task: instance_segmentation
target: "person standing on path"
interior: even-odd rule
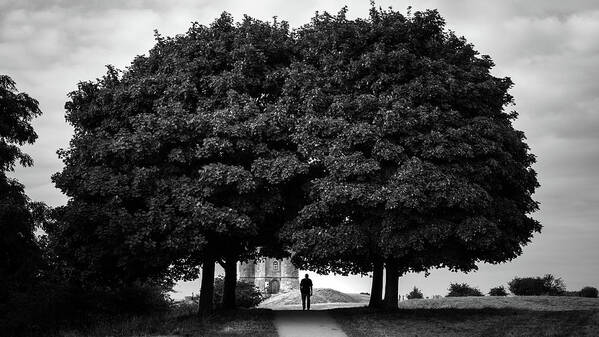
[[[302,301],[302,304],[303,310],[310,310],[310,296],[312,296],[313,292],[313,284],[311,279],[309,279],[309,275],[305,273],[305,278],[301,280],[300,285],[300,289]]]

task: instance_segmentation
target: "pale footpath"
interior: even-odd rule
[[[308,311],[283,310],[276,311],[274,323],[276,327],[280,337],[319,337],[323,336],[330,337],[347,337],[334,319],[325,311],[315,310],[317,311]]]

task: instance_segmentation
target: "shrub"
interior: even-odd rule
[[[453,297],[476,296],[484,296],[480,290],[476,288],[474,288],[465,283],[460,284],[458,283],[451,283],[449,289],[449,293],[445,296],[448,297]]]
[[[407,299],[422,299],[423,297],[423,293],[416,287],[414,287],[412,291],[408,294],[406,295]]]
[[[157,284],[137,282],[114,290],[105,290],[89,291],[85,294],[83,299],[88,302],[93,311],[110,315],[135,314],[146,314],[167,311],[170,307],[171,301],[167,294],[170,289]]]
[[[260,292],[257,287],[250,283],[244,282],[237,282],[236,291],[236,304],[241,307],[249,308],[254,307],[260,303],[264,298]],[[215,279],[214,288],[214,302],[218,308],[221,305],[223,293],[224,285],[224,276],[220,276]]]
[[[582,288],[579,293],[581,297],[597,298],[599,294],[599,292],[597,288],[588,286],[583,288]]]
[[[504,286],[503,285],[501,286],[495,287],[490,289],[489,294],[491,296],[507,296],[507,293]]]
[[[171,304],[164,288],[158,285],[141,283],[128,285],[119,289],[85,289],[72,285],[67,282],[61,283],[53,281],[40,281],[25,292],[11,292],[6,301],[0,302],[0,336],[49,336],[58,335],[58,330],[65,328],[71,329],[94,324],[100,320],[129,315],[136,315],[165,312],[169,309]]]
[[[508,283],[509,289],[514,295],[525,296],[532,296],[547,295],[556,296],[565,294],[565,285],[561,278],[555,278],[552,274],[547,274],[543,277],[537,277],[515,278]]]

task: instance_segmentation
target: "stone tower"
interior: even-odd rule
[[[252,260],[238,264],[238,269],[239,281],[241,281],[254,284],[260,291],[264,293],[275,294],[281,292],[286,292],[299,289],[299,274],[297,269],[288,259],[263,258],[259,260]]]

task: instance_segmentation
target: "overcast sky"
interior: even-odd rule
[[[536,235],[518,259],[502,265],[481,265],[478,272],[468,274],[434,271],[427,279],[422,275],[407,275],[400,280],[400,292],[405,295],[414,285],[424,290],[425,296],[445,293],[450,282],[467,282],[487,292],[490,287],[506,283],[515,276],[534,276],[550,273],[563,278],[570,290],[577,290],[586,285],[599,286],[599,228],[596,224],[599,214],[599,159],[599,22],[599,2],[592,0],[482,1],[478,0],[456,1],[380,1],[376,4],[404,11],[410,4],[414,10],[436,8],[446,20],[448,28],[465,37],[483,54],[491,55],[497,65],[493,71],[496,76],[510,76],[515,83],[512,93],[520,116],[515,127],[524,131],[538,162],[535,166],[542,186],[534,196],[541,204],[541,210],[534,215],[544,226],[543,232]],[[17,169],[13,174],[24,184],[31,199],[55,206],[64,204],[66,199],[51,183],[50,176],[63,167],[55,151],[67,146],[73,130],[65,123],[63,107],[69,92],[75,89],[78,81],[90,80],[102,76],[108,63],[124,69],[136,55],[146,53],[153,45],[153,30],[158,29],[163,36],[184,33],[194,20],[207,25],[223,11],[229,11],[238,20],[245,14],[269,21],[274,16],[289,21],[293,28],[307,23],[316,11],[337,12],[344,4],[349,6],[348,17],[367,17],[369,0],[334,1],[236,0],[135,1],[113,0],[94,1],[70,0],[0,0],[0,74],[10,75],[16,82],[18,89],[39,100],[44,115],[33,122],[40,137],[35,145],[24,148],[35,160],[35,167]],[[369,290],[370,279],[357,277],[315,277],[315,286],[354,292]],[[197,282],[179,287],[184,293],[196,291]]]

